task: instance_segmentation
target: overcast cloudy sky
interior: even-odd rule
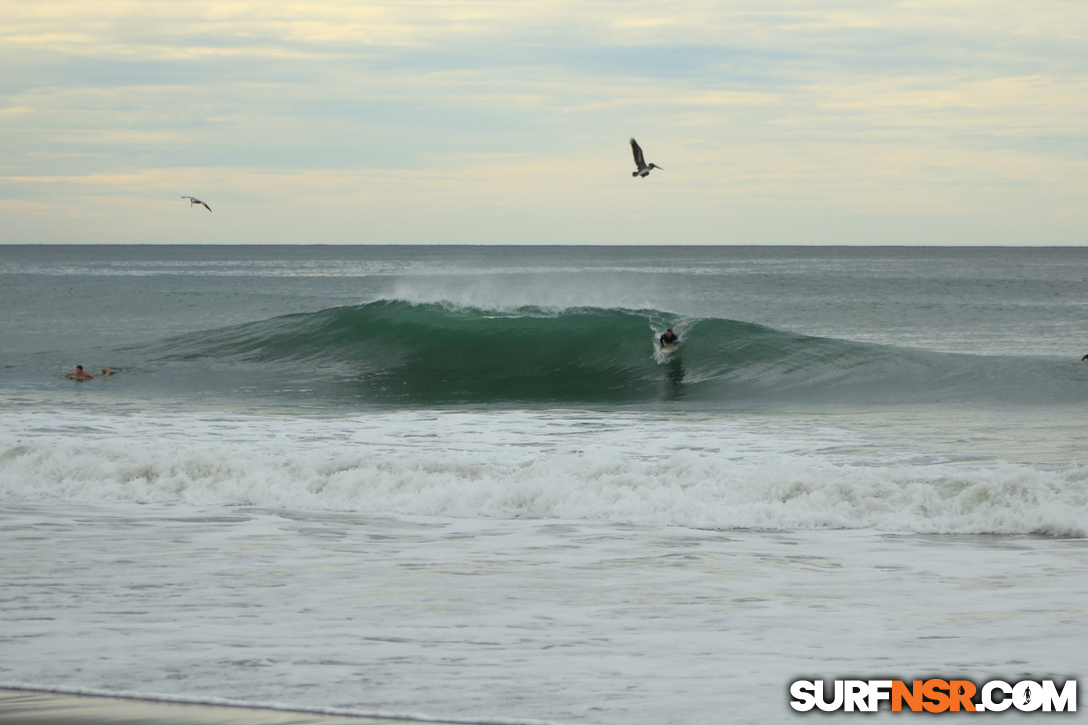
[[[1088,243],[1088,4],[1081,0],[922,0],[911,2],[811,0],[348,1],[150,0],[0,0],[0,241],[7,243],[215,243],[950,244],[1082,245]],[[663,170],[632,179],[631,135]],[[180,195],[201,197],[214,211],[189,206]]]

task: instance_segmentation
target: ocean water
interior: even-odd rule
[[[663,247],[0,247],[0,684],[480,722],[602,723],[783,722],[802,717],[787,704],[792,680],[862,678],[1061,679],[1080,676],[1088,640],[1088,445],[1088,249]],[[663,356],[653,342],[669,326],[682,337],[678,351]],[[75,365],[117,372],[81,383],[64,377]]]

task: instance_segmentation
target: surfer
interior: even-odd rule
[[[1083,359],[1080,361],[1088,361],[1088,354],[1081,358]]]
[[[671,328],[660,336],[659,341],[662,348],[673,346],[678,342],[678,337]]]
[[[82,365],[77,365],[76,370],[65,375],[66,378],[73,378],[78,380],[91,379],[95,377],[94,375],[85,371],[84,370]]]

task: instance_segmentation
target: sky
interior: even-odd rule
[[[753,244],[1088,245],[1088,4],[1080,0],[920,0],[912,2],[809,0],[578,0],[426,0],[293,2],[234,0],[0,0],[0,244],[72,243],[215,244]],[[661,170],[632,179],[631,136]],[[190,206],[183,194],[205,200],[213,211]]]

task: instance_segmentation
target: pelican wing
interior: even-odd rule
[[[212,211],[208,205],[204,202],[200,200],[190,196],[181,196],[180,198],[188,199],[191,203],[191,207],[194,204],[199,204],[207,208],[210,212]]]
[[[635,163],[638,170],[643,170],[646,166],[642,150],[635,139],[631,137],[630,142],[632,149]]]

